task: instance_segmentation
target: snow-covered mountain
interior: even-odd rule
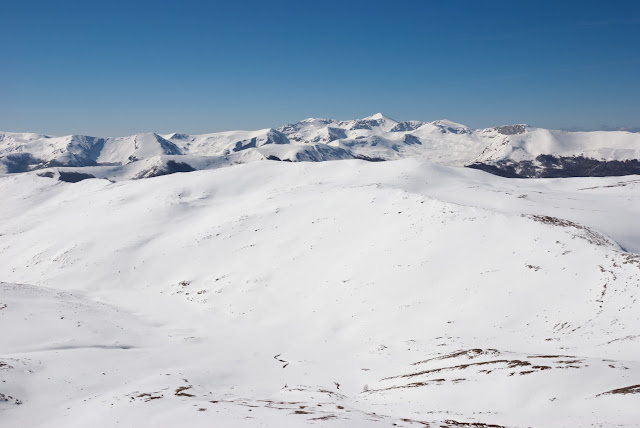
[[[447,120],[428,122],[410,121],[398,122],[379,113],[362,119],[342,121],[330,119],[307,119],[275,129],[252,131],[233,131],[199,135],[190,135],[175,133],[164,135],[149,133],[125,137],[101,138],[76,135],[57,137],[26,133],[0,133],[0,174],[40,170],[48,176],[66,177],[66,173],[75,174],[76,179],[93,176],[115,180],[147,177],[182,171],[206,169],[261,160],[290,161],[322,161],[348,159],[383,161],[410,158],[426,159],[443,165],[466,166],[509,177],[554,177],[640,174],[640,134],[620,131],[580,132],[556,131],[517,125],[475,130]]]
[[[615,176],[633,174],[640,174],[640,133],[615,131],[572,132],[534,128],[523,125],[512,125],[477,131],[488,143],[480,156],[473,161],[469,166],[508,177],[560,177],[583,176]]]
[[[79,167],[101,165],[122,165],[139,160],[161,155],[178,155],[182,154],[179,148],[172,142],[156,134],[151,133],[137,134],[126,137],[102,138],[74,135],[62,137],[52,137],[44,135],[32,134],[0,133],[0,155],[7,172],[21,172],[32,169],[39,169],[52,166],[74,166]]]
[[[470,129],[462,125],[445,120],[424,123],[415,121],[398,122],[379,113],[365,118],[347,121],[337,121],[329,119],[307,119],[295,124],[285,126],[279,129],[291,140],[303,144],[313,142],[319,142],[346,150],[355,158],[381,161],[413,157],[424,158],[447,165],[461,166],[480,154],[485,144],[478,140]]]
[[[52,137],[34,134],[0,133],[0,173],[13,173],[40,170],[45,176],[68,178],[70,174],[77,179],[92,177],[107,178],[115,180],[156,176],[171,173],[213,168],[261,160],[322,161],[354,158],[351,154],[341,148],[320,144],[291,144],[286,135],[274,129],[266,129],[257,131],[233,131],[199,135],[171,134],[162,136],[152,133],[138,134],[126,137],[98,138],[73,135],[64,137]]]
[[[4,133],[0,135],[0,426],[49,427],[173,426],[485,427],[631,426],[639,421],[640,367],[640,245],[639,177],[592,177],[522,180],[508,178],[639,174],[640,135],[627,132],[562,132],[517,125],[475,130],[449,120],[400,122],[378,114],[357,120],[307,119],[281,128],[196,135],[147,133],[111,138]]]

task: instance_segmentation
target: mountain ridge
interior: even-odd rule
[[[0,173],[21,173],[53,168],[92,168],[94,177],[132,178],[136,176],[119,177],[112,172],[134,162],[159,159],[166,164],[169,160],[163,158],[177,156],[192,170],[261,160],[302,161],[323,161],[345,159],[360,159],[372,161],[384,161],[408,158],[420,158],[444,165],[475,168],[501,176],[523,178],[619,175],[640,174],[640,134],[623,131],[561,131],[516,124],[476,129],[445,119],[426,122],[412,120],[399,122],[379,112],[361,119],[341,120],[322,118],[307,118],[295,123],[252,131],[227,131],[203,134],[167,133],[140,133],[122,137],[97,137],[73,134],[59,137],[33,133],[0,132]]]

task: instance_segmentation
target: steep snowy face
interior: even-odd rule
[[[161,155],[178,155],[182,154],[180,150],[175,144],[155,133],[143,133],[125,137],[117,137],[107,139],[98,159],[99,163],[106,164],[125,164],[139,160]]]
[[[376,135],[382,135],[389,132],[399,123],[379,113],[376,114],[360,119],[342,121],[338,121],[330,119],[319,119],[309,118],[294,124],[283,126],[279,130],[286,134],[292,141],[301,142],[317,142],[321,141],[326,142],[348,138],[364,138]]]
[[[83,166],[95,165],[99,155],[105,143],[106,139],[86,136],[72,135],[61,137],[52,137],[36,134],[0,133],[0,172],[9,173],[26,171],[30,169],[64,165]]]
[[[398,124],[396,121],[387,117],[380,113],[376,113],[376,114],[360,119],[345,122],[344,126],[351,131],[368,130],[378,133],[387,132]]]
[[[464,125],[449,120],[443,119],[445,120],[437,120],[430,123],[434,126],[440,129],[442,133],[465,134],[471,134],[472,130]]]
[[[404,122],[399,122],[394,126],[390,129],[390,132],[405,132],[412,131],[417,129],[424,124],[423,122],[415,121],[402,121]]]
[[[232,153],[250,149],[254,149],[272,144],[290,144],[288,139],[282,132],[270,128],[256,131],[234,131],[190,136],[183,134],[172,134],[166,137],[179,147],[184,154],[204,156],[224,156]]]
[[[40,136],[32,134],[0,134],[0,164],[5,166],[6,172],[19,172],[50,167],[68,166],[75,167],[84,167],[108,164],[117,164],[121,165],[160,155],[181,155],[180,149],[171,142],[153,133],[145,133],[126,137],[102,138],[74,135],[59,137]]]
[[[338,122],[325,119],[308,119],[297,123],[284,126],[278,129],[287,136],[289,140],[295,143],[329,143],[336,140],[347,138],[345,130],[341,128]]]

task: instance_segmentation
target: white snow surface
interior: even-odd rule
[[[437,165],[417,158],[378,163],[356,160],[316,163],[260,162],[131,181],[86,180],[70,184],[27,173],[0,176],[0,388],[0,427],[108,427],[119,426],[266,427],[493,426],[518,427],[637,426],[640,416],[640,310],[640,234],[638,230],[640,177],[517,180],[498,177],[476,170]],[[468,132],[451,122],[417,127],[428,135],[440,126]],[[366,118],[393,126],[386,117]]]
[[[392,160],[408,158],[422,159],[445,165],[462,166],[476,162],[523,161],[532,160],[542,154],[558,156],[582,156],[602,161],[640,159],[640,134],[619,131],[579,132],[556,131],[519,125],[474,130],[449,120],[438,120],[431,122],[409,121],[398,122],[378,112],[367,118],[343,121],[330,119],[311,118],[275,129],[270,128],[254,131],[232,131],[198,135],[174,133],[163,135],[146,133],[123,137],[101,138],[75,135],[54,137],[30,133],[0,133],[0,174],[55,167],[101,167],[91,173],[97,177],[115,180],[139,178],[120,167],[139,161],[163,162],[172,156],[196,169],[213,168],[268,159],[292,161],[322,161],[358,158],[368,160]]]
[[[513,135],[502,135],[494,129],[480,131],[483,137],[492,141],[475,161],[482,162],[498,161],[506,159],[516,161],[531,160],[540,155],[548,154],[565,157],[580,156],[588,158],[606,161],[638,159],[640,154],[640,134],[623,131],[607,131],[573,132],[527,127],[523,134]]]

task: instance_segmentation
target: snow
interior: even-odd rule
[[[422,159],[445,165],[462,166],[478,163],[492,165],[508,162],[534,161],[539,155],[551,155],[557,157],[587,157],[603,162],[640,159],[640,134],[619,131],[569,132],[542,129],[519,125],[473,130],[461,124],[445,119],[429,122],[409,121],[399,122],[379,113],[364,118],[345,121],[311,118],[275,129],[271,128],[254,131],[230,131],[198,135],[174,133],[163,135],[147,133],[123,137],[103,138],[73,135],[62,137],[52,137],[36,134],[0,133],[0,173],[12,173],[56,167],[95,167],[120,166],[164,156],[186,156],[182,161],[197,169],[202,165],[217,167],[225,165],[263,160],[273,156],[281,160],[300,161],[323,161],[341,159],[393,160],[411,158]],[[133,177],[113,175],[111,167],[109,174],[99,174],[95,176],[119,179],[128,179]],[[218,157],[216,161],[193,160],[199,157],[209,158]],[[287,148],[275,148],[276,144]]]
[[[640,282],[639,177],[513,180],[474,170],[439,165],[417,158],[378,163],[347,159],[336,162],[251,162],[235,165],[221,157],[189,154],[186,144],[205,147],[210,136],[194,139],[147,135],[123,143],[123,151],[109,151],[112,160],[149,150],[154,156],[124,165],[89,167],[145,170],[153,162],[191,157],[199,162],[226,162],[222,168],[115,182],[95,178],[69,184],[29,173],[0,176],[0,420],[3,426],[47,427],[176,426],[426,426],[459,426],[463,423],[550,427],[636,424],[640,417],[636,395],[612,392],[638,384],[640,345],[638,298]],[[256,138],[256,148],[228,155],[264,157],[267,149],[285,157],[298,153],[293,144],[266,143],[279,134],[265,130],[221,139],[226,142]],[[416,129],[424,146],[437,147],[436,132],[462,145],[463,138],[481,138],[476,134],[454,133],[441,128],[466,129],[439,121]],[[162,140],[171,141],[183,155],[166,155]],[[390,142],[373,127],[358,132]],[[351,124],[341,122],[330,125],[347,131]],[[319,150],[326,145],[301,143]]]
[[[428,122],[410,121],[398,122],[379,112],[365,118],[345,121],[311,118],[275,129],[270,128],[253,131],[230,131],[196,135],[172,133],[161,136],[153,133],[136,134],[131,136],[103,138],[74,135],[62,137],[53,137],[35,134],[0,133],[0,174],[40,170],[48,168],[92,168],[81,172],[112,180],[124,180],[146,176],[143,170],[151,164],[158,168],[169,160],[186,164],[193,169],[213,168],[268,159],[317,162],[342,159],[391,160],[415,158],[452,166],[462,166],[475,164],[494,165],[506,162],[535,162],[539,155],[551,155],[557,157],[586,157],[602,162],[640,159],[640,134],[619,131],[597,132],[564,132],[517,125],[473,130],[461,124],[445,119]],[[134,162],[143,162],[135,167],[125,167]],[[57,176],[58,170],[44,172]],[[583,173],[573,170],[569,175]],[[179,161],[172,156],[184,156]]]
[[[502,136],[494,132],[484,133],[490,137],[497,140],[475,161],[491,161],[507,159],[516,161],[531,160],[540,155],[549,154],[556,156],[581,156],[606,161],[640,159],[640,134],[621,131],[570,132],[535,128],[529,128],[525,134]]]

